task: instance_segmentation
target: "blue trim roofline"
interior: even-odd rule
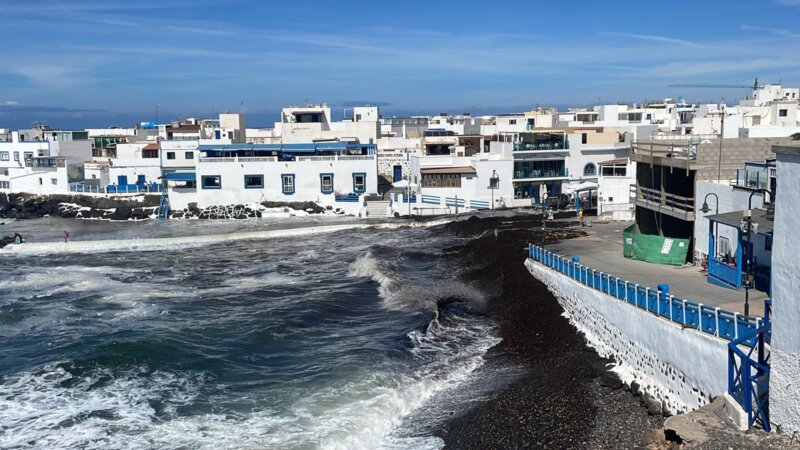
[[[376,144],[365,144],[334,141],[336,142],[303,143],[291,144],[240,144],[202,145],[198,146],[198,151],[205,152],[209,156],[215,157],[226,156],[271,156],[275,154],[316,153],[327,152],[344,153],[353,151],[357,151],[362,155],[374,155],[377,148]]]

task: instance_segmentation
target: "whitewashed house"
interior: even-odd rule
[[[631,221],[634,217],[635,206],[631,198],[631,189],[636,183],[636,165],[628,158],[621,158],[602,161],[598,163],[598,203],[597,214],[599,218],[621,221]]]
[[[374,144],[361,144],[341,142],[324,142],[300,144],[261,144],[201,145],[198,149],[199,156],[196,161],[196,171],[177,170],[163,176],[168,183],[169,204],[172,209],[186,209],[192,204],[200,208],[218,205],[254,205],[264,202],[288,203],[293,202],[312,202],[357,215],[362,209],[365,195],[377,193],[377,162]]]
[[[46,131],[47,135],[13,131],[0,135],[0,191],[16,193],[53,194],[65,194],[69,192],[69,183],[83,178],[84,161],[91,158],[91,146],[86,139],[72,140],[72,133],[40,128],[40,131]]]

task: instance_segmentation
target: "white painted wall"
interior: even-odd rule
[[[627,385],[637,381],[643,391],[662,401],[670,413],[682,413],[708,404],[712,397],[723,394],[727,388],[727,342],[692,329],[683,329],[675,323],[662,319],[634,306],[582,285],[563,275],[529,259],[525,263],[532,275],[544,283],[555,296],[572,324],[585,335],[589,343],[601,356],[615,359],[619,364],[615,370]]]
[[[800,320],[800,261],[798,257],[800,250],[800,217],[797,213],[797,206],[800,202],[800,147],[792,153],[777,152],[777,191],[773,250],[772,289],[773,305],[771,357],[770,402],[770,420],[781,431],[792,434],[800,433],[800,328],[798,324]]]
[[[176,210],[191,202],[197,202],[199,208],[204,208],[211,205],[249,204],[265,201],[292,202],[313,201],[323,204],[333,204],[333,194],[322,194],[320,183],[320,173],[334,173],[334,191],[343,194],[353,193],[353,173],[366,173],[366,194],[377,193],[377,167],[375,155],[367,159],[347,160],[323,160],[276,162],[250,162],[240,159],[235,162],[206,162],[199,160],[197,167],[197,182],[198,186],[194,199],[174,199],[170,195],[170,202]],[[264,175],[264,188],[256,189],[244,189],[244,175]],[[290,195],[282,194],[282,174],[295,174],[295,193]],[[201,181],[204,175],[221,175],[221,189],[203,189]]]
[[[695,211],[694,234],[695,262],[697,263],[708,254],[708,244],[709,222],[706,216],[716,215],[716,198],[712,195],[708,197],[707,202],[710,210],[707,214],[701,211],[704,200],[709,193],[715,193],[719,198],[719,213],[724,213],[747,209],[750,192],[742,190],[735,190],[730,185],[706,181],[697,181],[695,189]],[[729,227],[720,226],[717,235],[727,237],[734,255],[737,247],[737,233]],[[753,197],[752,208],[764,208],[763,196],[756,193]],[[763,248],[763,241],[760,247],[754,238],[754,249]]]

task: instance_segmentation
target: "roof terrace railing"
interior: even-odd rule
[[[544,249],[540,246],[530,244],[528,251],[531,259],[586,286],[666,320],[691,329],[729,341],[735,341],[739,344],[751,348],[756,344],[757,336],[754,332],[764,324],[765,320],[755,316],[748,316],[676,297],[668,293],[668,286],[660,284],[667,289],[655,289],[630,282],[609,274],[604,273],[580,264],[578,257],[568,258]]]

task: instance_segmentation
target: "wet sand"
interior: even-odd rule
[[[444,424],[437,433],[445,442],[447,448],[459,449],[480,448],[632,448],[640,446],[644,433],[663,424],[663,418],[650,416],[635,396],[623,389],[615,376],[604,369],[607,362],[589,348],[584,339],[562,314],[563,310],[546,287],[529,273],[523,264],[528,243],[546,244],[583,235],[575,222],[548,222],[545,232],[537,215],[508,217],[476,218],[444,225],[444,232],[476,237],[454,253],[473,268],[463,276],[471,282],[501,282],[503,292],[488,301],[487,313],[499,320],[503,341],[487,355],[490,360],[510,362],[523,368],[523,374],[493,396]]]

